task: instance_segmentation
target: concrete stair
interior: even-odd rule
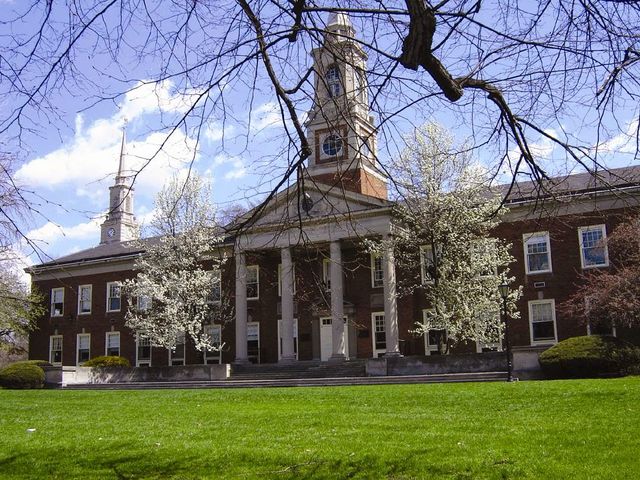
[[[481,372],[479,373],[463,373],[428,375],[385,376],[375,377],[356,376],[330,377],[283,378],[239,379],[232,377],[228,380],[214,381],[151,382],[138,382],[114,384],[78,384],[63,386],[64,389],[77,390],[107,390],[180,389],[207,388],[249,388],[272,387],[296,387],[366,385],[441,383],[506,381],[506,372]]]
[[[289,364],[232,364],[230,380],[258,380],[291,379],[328,378],[361,377],[366,376],[364,360],[350,360],[342,362],[338,362],[300,361]]]

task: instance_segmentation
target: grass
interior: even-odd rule
[[[221,390],[89,391],[0,391],[0,478],[176,478],[383,479],[439,478],[446,479],[517,478],[553,479],[640,478],[640,376],[621,379],[504,383],[367,386],[346,387]]]

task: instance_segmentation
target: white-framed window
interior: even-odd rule
[[[136,307],[138,311],[142,312],[146,311],[150,309],[152,300],[149,296],[143,295],[141,295],[136,298]]]
[[[92,285],[80,285],[78,292],[78,315],[85,315],[91,313],[92,293]]]
[[[325,257],[322,262],[322,280],[324,288],[326,292],[331,292],[331,259]]]
[[[216,268],[212,270],[210,274],[211,278],[211,288],[209,298],[209,302],[216,304],[220,304],[222,296],[221,285],[221,270]]]
[[[385,316],[384,312],[373,312],[372,315],[372,334],[373,350],[374,358],[378,357],[381,354],[386,352],[386,339],[385,320]]]
[[[220,364],[222,359],[221,350],[222,345],[221,336],[221,325],[217,325],[213,324],[206,327],[205,331],[210,338],[210,343],[214,348],[210,350],[205,350],[204,355],[204,364]]]
[[[247,355],[249,360],[253,363],[260,363],[260,324],[257,322],[247,322]]]
[[[420,248],[420,255],[421,277],[422,284],[426,284],[433,283],[433,270],[435,267],[435,262],[432,245],[422,245]]]
[[[281,297],[282,295],[282,264],[278,264],[277,270],[278,276],[278,280],[277,284],[278,290],[278,296]],[[293,294],[297,293],[296,292],[296,274],[295,265],[292,266],[293,284]]]
[[[63,341],[63,335],[51,335],[50,338],[49,361],[52,365],[62,365]]]
[[[104,340],[104,354],[110,357],[120,357],[120,332],[106,332]]]
[[[79,366],[90,359],[90,344],[91,334],[77,334],[77,360],[76,364]]]
[[[151,366],[151,358],[152,348],[150,339],[146,336],[142,334],[138,333],[136,336],[136,366]]]
[[[186,345],[185,338],[185,332],[180,332],[182,333],[177,334],[173,348],[169,348],[169,364],[173,366],[180,366],[185,365],[185,349]]]
[[[383,257],[383,256],[376,253],[371,253],[371,280],[373,288],[382,287],[384,283]]]
[[[525,266],[526,274],[533,274],[551,272],[552,268],[549,232],[537,232],[535,233],[527,233],[523,235],[523,239],[525,262]]]
[[[530,337],[532,345],[539,344],[552,344],[557,342],[557,334],[555,312],[555,302],[552,298],[547,300],[537,300],[528,302],[530,329]]]
[[[259,298],[259,266],[257,265],[246,266],[246,283],[247,299],[251,300]]]
[[[64,287],[54,288],[51,291],[51,308],[50,313],[51,317],[63,316],[64,312]]]
[[[107,285],[107,312],[113,312],[120,311],[121,307],[121,288],[119,282],[108,282]]]
[[[605,267],[609,265],[608,254],[606,243],[606,226],[602,224],[584,227],[580,227],[578,231],[581,259],[581,265],[583,269],[598,267]]]
[[[325,80],[328,92],[330,97],[336,97],[340,95],[342,91],[340,72],[337,66],[333,65],[328,68],[325,73]]]
[[[431,355],[438,354],[439,350],[439,346],[441,343],[446,346],[448,339],[446,329],[431,328],[424,333],[425,348],[425,355]],[[425,326],[430,322],[429,315],[434,311],[430,309],[423,309],[423,322]]]

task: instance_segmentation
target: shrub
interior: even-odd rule
[[[99,356],[91,359],[84,363],[83,366],[90,367],[130,367],[130,362],[126,358],[118,356]]]
[[[618,375],[625,375],[633,363],[638,360],[640,354],[636,352],[636,348],[632,345],[615,337],[593,335],[587,336],[573,337],[558,343],[541,354],[539,360],[540,364],[545,375],[551,378],[583,378]]]
[[[0,386],[13,389],[29,389],[42,388],[44,385],[45,377],[43,369],[32,361],[26,361],[24,362],[16,362],[0,370]]]
[[[16,362],[17,363],[29,364],[38,366],[39,367],[49,367],[53,365],[49,362],[45,360],[28,360],[24,361]]]

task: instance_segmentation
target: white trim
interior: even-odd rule
[[[371,288],[382,288],[384,281],[384,276],[383,259],[382,255],[375,253],[371,253],[370,256],[371,284]],[[381,272],[380,278],[376,282],[376,273],[377,271]],[[376,269],[376,265],[375,264],[378,259],[380,262],[380,269]]]
[[[120,283],[116,281],[117,282],[107,282],[106,287],[106,312],[117,312],[121,311],[122,305],[122,301],[121,288]],[[118,309],[110,309],[111,303],[111,299],[119,298],[120,302]],[[111,291],[110,293],[111,286],[118,288],[119,296],[117,297],[110,297]]]
[[[525,273],[529,275],[553,272],[552,271],[552,262],[549,231],[540,231],[542,232],[526,233],[522,235],[523,241],[523,246],[525,269]],[[530,270],[529,261],[528,243],[536,239],[540,239],[545,241],[546,245],[546,251],[548,264],[548,268],[543,270]],[[534,242],[538,244],[543,242]]]
[[[247,300],[255,300],[259,299],[260,287],[260,270],[258,265],[250,265],[246,267],[247,277],[246,285],[247,289]],[[248,292],[249,282],[249,270],[255,270],[256,274],[256,283],[255,281],[256,289],[256,296],[249,296],[249,290]]]
[[[92,310],[92,284],[86,284],[78,286],[78,296],[77,315],[90,315]],[[89,311],[81,311],[82,299],[82,292],[84,288],[89,288]]]
[[[62,317],[64,314],[64,287],[51,288],[50,299],[50,317]],[[54,302],[55,296],[55,292],[62,292],[61,302]],[[54,305],[59,303],[63,304],[62,305],[62,309],[59,311],[54,309]]]
[[[603,267],[609,267],[608,250],[606,240],[607,236],[605,224],[600,224],[598,225],[593,225],[581,227],[578,228],[578,235],[581,265],[582,269],[598,268]],[[602,247],[604,252],[604,263],[600,264],[592,265],[585,265],[585,262],[583,246],[583,233],[591,231],[600,231],[602,236],[601,240],[603,243]]]
[[[136,366],[141,366],[143,365],[148,366],[152,366],[152,346],[149,338],[145,337],[138,333],[136,336],[135,349],[136,347]],[[149,356],[148,360],[146,359],[141,360],[139,357],[139,347],[140,347],[139,343],[141,339],[149,342]]]
[[[50,335],[49,350],[49,361],[52,365],[59,366],[57,365],[62,365],[63,361],[63,335]],[[56,351],[60,351],[60,362],[54,362],[52,356],[53,350],[52,350],[54,339],[60,339],[60,350],[56,350]]]
[[[555,299],[545,299],[543,300],[534,300],[528,302],[528,310],[529,322],[530,338],[531,345],[551,345],[557,343],[557,324],[556,320]],[[553,339],[534,340],[533,325],[533,314],[532,316],[533,305],[538,305],[541,304],[551,304],[551,312],[553,325],[554,337]]]
[[[121,336],[119,331],[107,331],[109,332],[105,332],[105,356],[109,356],[109,337],[113,336],[117,336],[118,338],[118,352],[116,356],[120,356],[121,348]]]
[[[76,350],[76,366],[80,366],[85,363],[80,361],[80,342],[81,337],[85,337],[88,338],[88,356],[87,360],[91,359],[91,334],[87,333],[79,333],[78,335],[77,333]]]
[[[371,312],[371,323],[372,327],[371,331],[372,345],[373,357],[376,358],[381,354],[384,354],[386,351],[386,337],[385,318],[385,314],[383,310],[378,312]],[[376,348],[376,317],[381,317],[383,331],[385,335],[385,346],[382,348]]]
[[[320,357],[321,361],[325,361],[329,360],[332,354],[332,317],[328,316],[323,316],[319,318],[320,328],[320,339],[321,343],[320,348]],[[343,315],[344,324],[343,337],[345,358],[347,359],[351,358],[349,344],[349,324],[347,315]],[[328,350],[325,348],[325,355],[323,356],[322,345],[323,335],[328,336],[329,343]]]

